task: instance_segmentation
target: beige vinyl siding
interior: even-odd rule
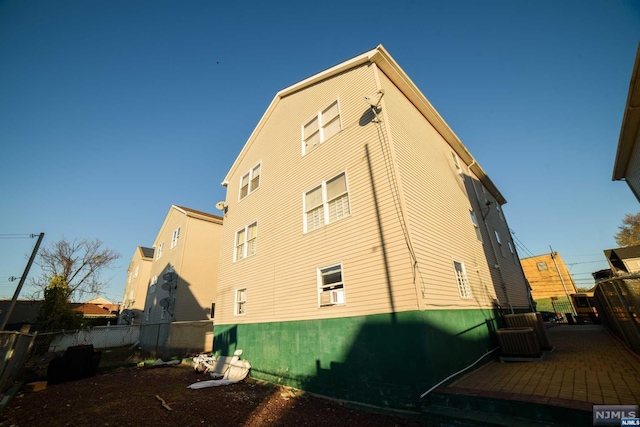
[[[147,293],[146,308],[151,307],[151,313],[148,323],[176,321],[207,320],[212,302],[215,301],[217,269],[217,264],[222,226],[219,220],[208,221],[188,216],[176,207],[172,206],[169,211],[154,243],[156,248],[164,241],[164,249],[160,260],[155,257],[151,268],[150,277],[158,275],[158,281],[154,293]],[[161,319],[162,307],[158,304],[162,299],[170,296],[170,292],[161,288],[164,281],[163,276],[171,264],[177,276],[177,287],[175,294],[174,318],[166,317]],[[171,249],[171,242],[174,231],[179,227],[181,228],[177,245]]]
[[[178,287],[182,286],[179,273],[181,271],[182,251],[185,236],[183,234],[186,224],[187,217],[182,213],[171,207],[162,225],[154,243],[155,251],[153,264],[151,269],[150,276],[157,276],[158,280],[155,289],[154,293],[148,293],[143,318],[146,319],[146,310],[151,306],[151,313],[149,319],[146,323],[168,322],[172,319],[168,316],[161,320],[162,307],[158,303],[164,298],[169,296],[169,292],[162,289],[162,284],[166,281],[162,278],[171,264],[174,268],[174,271],[178,273]],[[181,227],[180,243],[175,247],[171,249],[171,242],[173,233],[179,227]],[[160,259],[157,258],[157,249],[161,243],[165,243]]]
[[[229,181],[227,192],[228,214],[223,228],[218,295],[217,323],[245,323],[351,316],[390,312],[412,310],[418,307],[415,289],[412,283],[411,263],[390,196],[375,125],[360,125],[361,118],[369,109],[363,98],[377,90],[371,68],[362,66],[280,99],[269,119],[249,143],[249,148]],[[303,233],[303,195],[324,181],[342,173],[346,172],[350,209],[349,216],[311,232]],[[301,125],[319,111],[338,99],[342,126],[340,132],[302,156]],[[316,268],[342,263],[346,305],[319,308]],[[256,221],[258,225],[257,255],[233,263],[235,231]],[[365,144],[369,144],[370,156],[378,199],[390,278],[394,285],[391,297],[387,283],[366,155]],[[259,162],[262,166],[260,190],[236,203],[241,174]],[[232,316],[235,289],[247,287],[246,316]]]
[[[640,258],[630,258],[622,260],[628,272],[636,272],[640,271]]]
[[[474,184],[482,200],[481,184],[468,170],[462,159],[458,159],[464,176],[460,176],[455,165],[450,146],[442,137],[384,74],[380,73],[381,85],[384,89],[383,108],[386,112],[396,161],[400,176],[403,194],[413,245],[418,261],[419,270],[423,281],[420,285],[426,308],[456,308],[491,307],[496,296],[502,305],[507,306],[507,299],[501,287],[500,271],[494,268],[496,260],[488,238],[496,239],[488,234],[482,222],[482,214],[473,188]],[[511,303],[520,306],[526,307],[526,288],[522,276],[506,264],[515,265],[511,258],[499,259],[505,281],[515,288],[510,294]],[[464,262],[472,292],[472,299],[460,298],[453,265],[453,259]],[[478,241],[469,213],[469,208],[473,208],[479,221],[484,243]],[[495,225],[499,230],[506,250],[508,230],[505,223]],[[489,231],[493,235],[493,225],[489,225]]]
[[[180,242],[175,249],[183,252],[180,272],[179,273],[181,280],[177,290],[174,316],[176,320],[183,321],[208,319],[210,312],[211,303],[215,301],[217,274],[218,276],[219,248],[222,231],[222,222],[211,222],[191,217],[187,217],[186,227],[181,230]]]
[[[139,246],[135,251],[130,264],[131,281],[128,276],[123,298],[123,309],[138,310],[143,310],[150,278],[150,273],[152,265],[152,259],[144,257]],[[133,274],[136,269],[138,270],[137,278]]]

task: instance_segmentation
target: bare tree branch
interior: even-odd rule
[[[115,261],[121,257],[119,253],[111,249],[102,247],[102,242],[98,239],[85,239],[68,241],[63,237],[61,240],[53,243],[49,246],[41,249],[36,263],[43,270],[40,278],[32,279],[31,283],[35,289],[32,296],[37,298],[41,296],[52,276],[59,276],[68,284],[71,300],[80,300],[86,295],[96,296],[102,293],[108,282],[100,280],[100,273],[105,270],[113,269]]]

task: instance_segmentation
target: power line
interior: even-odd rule
[[[582,264],[597,263],[604,263],[607,261],[605,260],[598,260],[596,261],[589,261],[570,263],[565,263],[565,264],[570,266]]]
[[[525,252],[531,255],[531,257],[537,257],[519,240],[512,229],[510,229],[510,232],[514,240],[514,243],[524,251],[522,252]]]

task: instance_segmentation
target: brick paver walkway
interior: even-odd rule
[[[503,363],[496,361],[491,362],[446,388],[448,392],[468,390],[472,394],[483,395],[555,405],[575,407],[587,410],[594,404],[638,404],[640,400],[640,358],[629,350],[605,328],[595,325],[561,325],[547,329],[555,350],[547,354],[544,360],[539,362],[519,362]]]

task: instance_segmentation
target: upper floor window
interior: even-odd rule
[[[156,254],[156,259],[160,259],[162,255],[164,244],[165,243],[160,243],[160,244],[157,249]]]
[[[505,221],[503,213],[499,204],[496,203],[496,209],[498,213],[500,220]]]
[[[471,289],[468,280],[465,267],[464,268],[464,263],[460,262],[454,260],[453,262],[459,291],[460,298],[472,298]]]
[[[342,264],[338,264],[327,267],[318,269],[319,306],[326,306],[345,303],[344,286],[342,275]]]
[[[136,266],[135,270],[134,271],[134,276],[132,277],[136,278],[138,277],[139,271],[139,266]]]
[[[302,126],[303,155],[330,138],[341,130],[341,125],[338,101],[337,100],[324,110],[320,111],[308,122]]]
[[[519,261],[517,257],[515,248],[513,243],[510,240],[506,243],[508,243],[508,247],[511,254],[511,258],[513,262],[513,263],[517,265]]]
[[[173,232],[171,244],[170,248],[174,248],[178,243],[181,228],[179,227]]]
[[[496,231],[498,230],[494,230],[496,241],[499,248],[500,252],[503,257],[506,257],[504,248],[502,243],[498,232]]]
[[[240,194],[239,199],[241,200],[247,196],[258,188],[260,184],[260,180],[261,164],[258,164],[243,176],[242,175],[240,186]]]
[[[247,226],[236,232],[235,249],[235,261],[238,261],[253,255],[256,253],[257,233],[257,222],[255,222]]]
[[[548,270],[548,267],[546,262],[542,261],[537,263],[537,268],[539,271],[543,271]]]
[[[303,202],[304,206],[304,231],[308,232],[345,217],[350,214],[349,198],[346,177],[344,172],[339,175],[327,181],[323,181],[320,185],[309,192],[305,193]]]
[[[469,210],[472,224],[473,224],[476,233],[477,239],[481,242],[482,242],[482,238],[478,223],[477,218],[474,211],[473,210]]]

